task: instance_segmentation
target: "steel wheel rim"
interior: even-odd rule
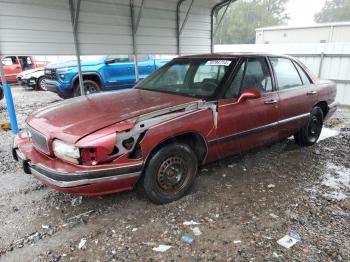
[[[47,90],[46,87],[45,83],[45,79],[42,79],[39,84],[41,89],[46,91]]]
[[[308,137],[310,138],[311,142],[315,142],[319,136],[321,128],[321,125],[319,119],[318,120],[317,116],[312,116],[308,124],[307,133]]]
[[[96,86],[92,84],[88,83],[86,83],[85,82],[84,87],[85,94],[89,95],[90,94],[98,92],[98,90]]]
[[[158,170],[157,175],[157,182],[161,190],[166,193],[172,193],[180,191],[184,187],[189,176],[189,169],[187,166],[186,162],[182,157],[178,156],[171,156],[162,162]]]

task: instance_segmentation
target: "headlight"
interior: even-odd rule
[[[65,160],[72,163],[79,164],[80,153],[79,148],[78,148],[73,145],[60,140],[57,140],[57,139],[53,141],[53,151],[55,156],[63,160]]]
[[[57,69],[57,71],[58,73],[62,73],[66,72],[71,71],[75,68],[72,67],[69,67],[65,68],[61,68]]]

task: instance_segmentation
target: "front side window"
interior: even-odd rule
[[[272,80],[268,65],[266,59],[262,57],[255,58],[249,58],[244,61],[241,65],[237,73],[230,86],[226,92],[225,97],[227,98],[234,97],[238,97],[240,93],[244,92],[244,90],[251,89],[255,89],[262,93],[270,92],[273,90],[272,85]]]
[[[274,69],[276,77],[279,90],[282,90],[300,86],[302,86],[302,82],[300,76],[291,60],[286,58],[280,58],[272,57],[274,58],[270,58],[271,63]]]
[[[199,97],[204,98],[212,96],[218,89],[222,80],[227,72],[236,62],[236,60],[220,60],[198,59],[189,60],[176,61],[163,67],[139,83],[135,88],[170,93],[184,95],[194,97]]]

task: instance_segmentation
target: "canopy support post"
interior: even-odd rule
[[[15,108],[12,95],[10,85],[7,84],[5,76],[3,69],[3,65],[1,59],[0,60],[0,75],[2,83],[4,93],[5,97],[11,125],[12,132],[14,135],[18,134],[19,130],[16,116],[15,109]]]
[[[130,0],[130,9],[131,27],[132,38],[133,52],[134,59],[135,75],[135,82],[137,83],[139,80],[139,70],[137,54],[136,35],[136,31],[138,26],[141,15],[141,13],[143,6],[143,2],[141,3],[140,12],[139,10],[137,25],[135,25],[134,18],[135,18],[134,7],[134,1],[132,0]]]
[[[80,93],[81,95],[85,95],[85,93],[83,79],[81,68],[80,51],[78,37],[78,23],[80,10],[80,6],[81,0],[75,0],[76,4],[74,8],[74,5],[73,0],[69,0],[69,4],[71,16],[72,29],[73,33],[74,42],[75,52],[77,59],[78,75],[79,81]]]

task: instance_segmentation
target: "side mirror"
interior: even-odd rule
[[[237,102],[240,103],[245,101],[249,99],[256,99],[261,97],[261,93],[255,89],[246,89],[240,96]]]
[[[105,60],[104,63],[106,64],[110,64],[115,63],[115,59],[111,58],[109,58]]]

